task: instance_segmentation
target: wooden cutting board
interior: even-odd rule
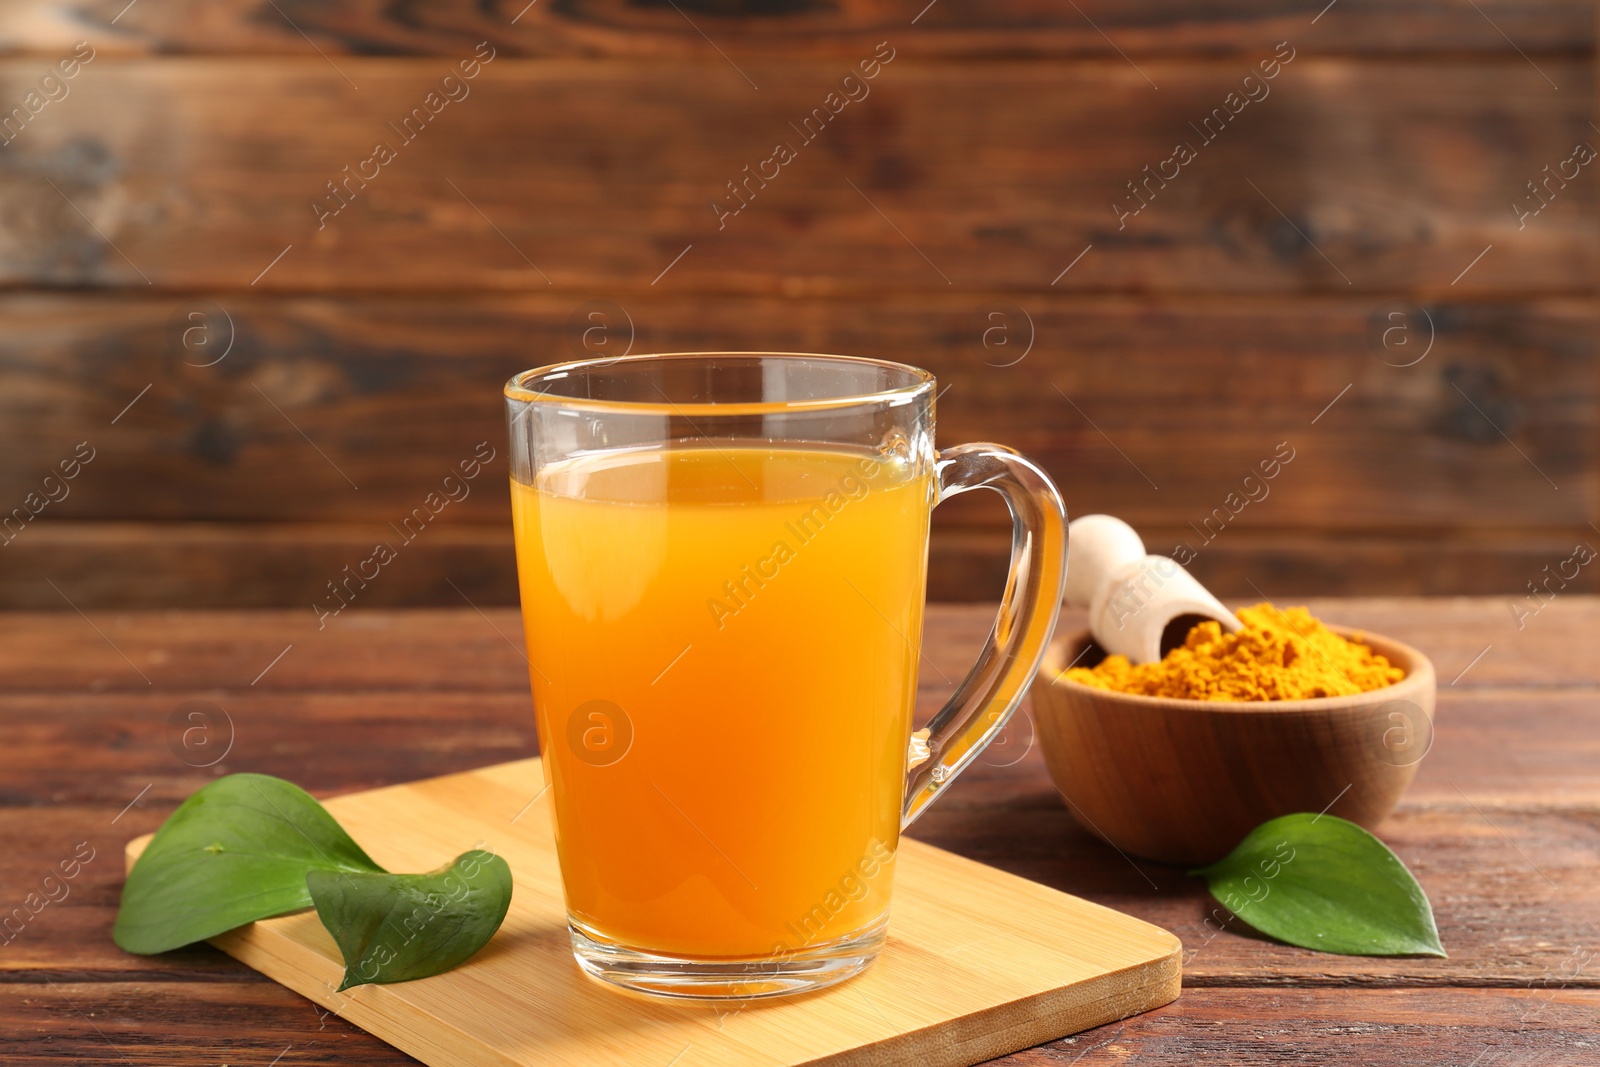
[[[430,871],[470,847],[488,847],[506,858],[515,878],[514,897],[501,931],[476,957],[451,972],[419,981],[334,992],[344,970],[337,948],[313,911],[262,921],[211,939],[221,950],[433,1067],[552,1065],[668,1067],[788,1067],[801,1064],[963,1067],[1167,1004],[1180,993],[1181,944],[1175,936],[1153,925],[910,839],[901,840],[888,939],[881,957],[863,974],[825,991],[799,997],[743,1002],[665,1001],[617,990],[581,974],[571,956],[541,764],[534,759],[335,798],[325,805],[375,861],[394,871]],[[148,834],[126,846],[129,866],[149,841]]]

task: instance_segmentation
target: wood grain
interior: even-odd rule
[[[931,810],[918,835],[965,856],[1109,905],[1174,931],[1185,941],[1185,985],[1392,986],[1522,985],[1556,972],[1577,948],[1595,948],[1595,909],[1583,886],[1592,873],[1599,839],[1593,807],[1555,812],[1477,811],[1459,795],[1453,806],[1405,803],[1377,832],[1412,870],[1430,897],[1449,959],[1337,957],[1268,942],[1234,918],[1182,869],[1126,858],[1077,825],[1054,791],[1041,788],[1003,808],[968,793],[968,805]],[[1600,983],[1591,966],[1574,981],[1593,988]]]
[[[996,1061],[1011,1067],[1110,1067],[1132,1062],[1160,1067],[1188,1067],[1198,1061],[1258,1065],[1303,1062],[1361,1063],[1381,1067],[1494,1062],[1588,1067],[1600,1008],[1600,991],[1554,988],[1545,989],[1361,990],[1303,989],[1188,989],[1170,1006]],[[280,1053],[285,1064],[335,1063],[355,1067],[399,1067],[416,1061],[274,983],[236,979],[202,984],[133,980],[36,986],[0,984],[0,1016],[20,1022],[0,1037],[7,1062],[24,1065],[112,1061],[166,1067],[176,1064],[267,1063]]]
[[[462,966],[424,981],[335,992],[345,969],[338,948],[313,911],[264,920],[211,939],[228,954],[435,1067],[474,1067],[482,1063],[535,1064],[651,1063],[673,1056],[706,1065],[963,1066],[1166,1004],[1178,996],[1181,946],[1175,937],[1151,925],[906,839],[896,849],[893,932],[872,967],[854,979],[814,995],[757,1002],[685,1003],[622,995],[582,975],[572,960],[551,823],[543,817],[514,825],[544,780],[540,760],[529,759],[337,798],[327,808],[379,863],[394,870],[428,870],[459,841],[476,840],[506,859],[517,883],[508,914],[491,944]],[[150,839],[139,837],[126,845],[130,868]]]
[[[1577,1067],[1591,1059],[1596,1006],[1600,997],[1595,991],[1463,989],[1441,992],[1414,990],[1359,991],[1285,990],[1266,995],[1258,990],[1188,990],[1175,1004],[1122,1026],[1111,1026],[1017,1057],[1015,1067],[1051,1065],[1192,1064],[1202,1061],[1259,1066],[1293,1063],[1358,1063],[1375,1067],[1413,1067],[1417,1064],[1517,1063],[1524,1062]]]
[[[0,953],[4,1059],[25,1064],[113,1058],[107,1038],[133,1063],[266,1062],[292,1045],[285,1062],[401,1063],[393,1051],[204,947],[147,959],[122,955],[108,940],[120,878],[114,859],[121,840],[153,829],[180,799],[220,771],[250,769],[286,774],[325,796],[525,755],[532,750],[523,662],[499,631],[517,637],[514,612],[351,612],[319,635],[309,612],[89,614],[150,677],[149,685],[77,614],[0,615],[0,765],[6,784],[0,795],[0,884],[20,900],[29,883],[86,839],[101,850],[61,905],[52,905]],[[1200,882],[1161,864],[1131,864],[1073,822],[1031,749],[1023,719],[917,825],[919,839],[1177,930],[1186,940],[1185,995],[1171,1008],[1012,1057],[1015,1064],[1146,1062],[1281,1062],[1312,1055],[1354,1061],[1469,1062],[1485,1049],[1527,1062],[1578,1063],[1595,1035],[1596,977],[1577,954],[1594,948],[1593,868],[1600,853],[1600,801],[1592,707],[1600,673],[1589,647],[1600,599],[1561,596],[1519,632],[1500,599],[1313,601],[1319,616],[1400,636],[1435,658],[1441,675],[1438,739],[1399,811],[1379,829],[1431,894],[1450,960],[1377,960],[1327,956],[1263,941],[1233,922],[1214,935],[1203,924],[1212,907]],[[208,698],[236,714],[237,752],[212,769],[190,766],[170,747],[168,715],[189,698]],[[991,621],[989,608],[933,606],[929,612],[927,654],[947,675],[968,661]],[[930,670],[919,704],[926,715],[949,688]],[[289,643],[296,647],[252,687],[261,669]],[[1487,645],[1493,645],[1452,687],[1447,682]]]
[[[0,554],[0,609],[71,611],[65,596],[85,610],[297,607],[302,612],[345,566],[370,554],[374,543],[392,532],[380,524],[40,522]],[[1320,535],[1294,529],[1237,530],[1210,547],[1190,568],[1207,587],[1224,596],[1259,597],[1252,585],[1281,600],[1319,595],[1504,594],[1499,610],[1515,624],[1509,608],[1546,567],[1557,565],[1594,534],[1586,525],[1569,531],[1503,532],[1440,542],[1438,533]],[[384,571],[384,582],[365,591],[362,607],[473,604],[486,609],[516,603],[515,568],[508,524],[443,524],[409,546],[404,561]],[[956,524],[953,516],[936,513],[930,554],[929,597],[941,601],[984,601],[1004,590],[1010,549],[1010,532]],[[1192,530],[1146,525],[1141,528],[1154,548],[1168,550]],[[1570,593],[1594,590],[1596,577],[1584,571],[1569,586]],[[1481,648],[1463,655],[1459,667]]]
[[[123,1063],[170,1067],[175,1064],[269,1064],[276,1055],[284,1065],[322,1063],[393,1067],[415,1061],[339,1018],[206,947],[202,951],[220,961],[230,973],[206,982],[170,982],[157,975],[125,981],[86,981],[65,977],[46,983],[0,984],[0,1015],[10,1023],[0,1035],[0,1052],[8,1064]]]
[[[1000,439],[1041,461],[1063,487],[1071,514],[1104,510],[1133,520],[1159,550],[1196,549],[1195,573],[1225,594],[1249,594],[1248,581],[1289,596],[1319,591],[1514,591],[1571,552],[1597,507],[1594,315],[1580,301],[1434,305],[1411,311],[1405,329],[1437,349],[1413,367],[1381,343],[1388,303],[1356,299],[1274,302],[1048,296],[859,300],[756,298],[686,302],[660,295],[615,303],[603,312],[638,351],[758,345],[910,359],[932,368],[949,388],[940,401],[940,441]],[[0,600],[13,607],[66,607],[46,576],[82,605],[264,606],[308,602],[408,514],[482,442],[503,453],[499,384],[527,364],[579,355],[585,299],[539,295],[422,300],[233,297],[6,296],[0,299],[9,387],[0,394],[0,426],[12,460],[0,469],[0,498],[17,508],[84,441],[95,453],[67,494],[0,549]],[[373,604],[508,603],[514,595],[504,472],[498,461],[413,542],[369,594]],[[938,510],[934,597],[985,599],[1001,588],[1009,537],[1002,507],[979,493]],[[1215,511],[1281,443],[1295,458],[1211,543],[1201,537]],[[105,552],[127,561],[117,569],[88,565]]]
[[[85,840],[108,856],[125,837],[148,831],[188,794],[220,773],[249,770],[290,777],[326,797],[518,758],[535,750],[525,664],[500,633],[519,636],[514,613],[354,612],[319,634],[300,613],[178,613],[99,617],[102,627],[150,676],[149,686],[77,615],[0,616],[0,742],[6,781],[0,800],[9,846],[0,859],[0,885],[22,887]],[[1600,674],[1585,644],[1600,608],[1594,598],[1568,598],[1551,605],[1520,643],[1509,640],[1484,657],[1455,689],[1442,685],[1437,741],[1397,814],[1378,830],[1410,864],[1435,900],[1451,959],[1378,961],[1332,957],[1264,943],[1232,924],[1215,937],[1201,931],[1211,903],[1200,882],[1162,864],[1131,863],[1078,826],[1055,793],[1023,716],[916,826],[923,840],[1179,931],[1190,945],[1189,982],[1357,982],[1387,985],[1521,983],[1559,965],[1572,948],[1571,932],[1596,919],[1588,888],[1600,830],[1600,783],[1592,708]],[[89,865],[71,897],[0,953],[0,968],[57,975],[119,973],[151,965],[178,976],[215,973],[216,959],[198,951],[144,961],[119,953],[108,939],[120,875],[102,856]],[[1504,627],[1497,601],[1314,601],[1318,615],[1403,636],[1439,657],[1456,648],[1480,649]],[[991,624],[988,607],[930,607],[920,717],[931,715],[962,670]],[[171,720],[189,700],[206,701],[211,718]],[[253,686],[260,669],[291,642],[294,648]],[[232,740],[225,760],[209,763]]]
[[[523,694],[528,682],[517,610],[501,608],[483,612],[462,608],[395,611],[352,609],[320,629],[311,610],[94,613],[87,619],[70,612],[0,613],[0,685],[8,696],[78,692],[175,693],[250,689],[276,693],[463,692]],[[1600,598],[1573,595],[1557,598],[1519,630],[1504,598],[1312,598],[1304,601],[1317,616],[1331,623],[1383,633],[1414,645],[1436,662],[1443,700],[1477,694],[1490,703],[1514,693],[1579,697],[1600,685],[1600,666],[1585,639],[1600,623]],[[992,605],[929,604],[925,618],[927,657],[949,676],[965,668],[993,621]],[[1066,608],[1058,623],[1062,632],[1085,625],[1083,613]],[[933,673],[921,680],[927,692],[943,691],[949,684]],[[296,653],[261,673],[291,643]],[[440,674],[434,658],[459,666]]]
[[[354,688],[307,689],[306,675],[316,659],[336,657],[356,642],[329,642],[324,648],[297,645],[259,686],[248,685],[253,669],[227,686],[192,685],[153,693],[122,690],[78,696],[70,713],[63,712],[60,692],[4,696],[0,701],[14,738],[35,748],[43,762],[10,770],[0,801],[17,806],[46,795],[55,803],[109,805],[112,816],[148,786],[141,802],[174,804],[216,774],[247,769],[313,782],[323,791],[373,787],[502,761],[537,750],[524,669],[519,662],[507,674],[524,674],[514,692],[473,692],[476,656],[461,657],[455,692],[428,692],[440,679],[385,678],[386,692]],[[1534,695],[1497,689],[1442,697],[1435,744],[1405,798],[1409,803],[1519,811],[1600,805],[1600,786],[1590,773],[1600,746],[1585,708],[1594,691],[1587,689]],[[942,802],[947,805],[1056,802],[1041,761],[1028,754],[1034,721],[1023,717],[985,765],[1000,769],[972,771],[971,796]],[[936,676],[925,680],[918,712],[925,721],[949,694]],[[939,669],[958,673],[976,654],[975,638],[963,659],[946,657]],[[1540,730],[1519,740],[1515,723],[1537,713]],[[470,722],[471,728],[440,738],[439,723]],[[454,650],[471,644],[451,642],[440,619],[438,648]],[[396,649],[426,656],[411,643],[382,634]],[[1019,760],[1013,773],[1002,774],[1010,759]],[[371,674],[383,671],[381,661],[370,661]],[[261,654],[263,665],[277,653]]]
[[[285,59],[279,62],[99,60],[81,72],[70,97],[40,114],[10,148],[0,180],[10,222],[0,234],[0,283],[19,285],[350,291],[540,290],[590,292],[878,294],[910,290],[1246,293],[1369,293],[1385,299],[1418,290],[1455,295],[1589,293],[1597,258],[1591,184],[1570,187],[1520,231],[1510,205],[1517,191],[1585,139],[1592,83],[1586,63],[1552,57],[1539,62],[1559,93],[1520,57],[1447,64],[1303,58],[1283,68],[1266,99],[1250,106],[1124,229],[1112,205],[1144,167],[1165,160],[1242,78],[1238,61],[1149,60],[1142,75],[1120,59],[1054,64],[975,62],[948,66],[905,59],[882,69],[868,98],[850,106],[721,229],[711,203],[819,105],[841,75],[836,63],[764,61],[759,93],[730,68],[685,61],[496,60],[386,165],[322,229],[311,206],[345,165],[356,166],[453,66],[436,59]],[[0,61],[0,98],[20,97],[40,75],[34,60]]]
[[[964,781],[918,822],[914,838],[1174,931],[1184,942],[1185,983],[1196,985],[1429,987],[1526,985],[1559,971],[1577,948],[1595,949],[1592,877],[1600,834],[1592,793],[1560,810],[1494,808],[1478,789],[1437,803],[1406,802],[1377,832],[1411,868],[1432,900],[1449,960],[1337,957],[1265,941],[1207,896],[1204,883],[1175,867],[1127,859],[1075,823],[1039,767],[1018,765],[994,782]],[[179,767],[154,775],[157,787],[113,826],[110,822],[150,778],[110,802],[62,805],[48,814],[7,807],[8,856],[0,860],[0,873],[19,901],[47,871],[85,840],[97,851],[65,901],[42,912],[0,954],[0,982],[159,973],[165,980],[198,980],[231,973],[212,953],[196,948],[145,960],[120,952],[109,938],[122,881],[117,851],[131,834],[153,831],[182,798],[209,780],[206,775]],[[389,757],[393,747],[378,745],[372,766],[340,775],[324,761],[297,774],[286,759],[242,759],[229,768],[287,774],[327,795],[319,782],[341,777],[376,786],[393,781],[375,762]],[[1600,989],[1600,978],[1591,966],[1563,979],[1580,986]],[[429,769],[446,770],[470,763],[466,754],[446,753]],[[368,719],[367,731],[383,729],[382,719]]]
[[[1033,0],[1004,0],[983,4],[899,5],[870,0],[697,0],[681,3],[683,18],[668,5],[629,4],[616,0],[529,5],[526,0],[450,1],[400,8],[367,0],[281,2],[277,11],[257,0],[201,0],[136,7],[123,13],[124,0],[96,0],[78,5],[70,21],[49,0],[17,0],[8,15],[9,47],[50,53],[87,35],[122,53],[314,54],[306,38],[327,54],[449,54],[485,39],[515,55],[700,56],[719,62],[716,51],[693,31],[698,26],[732,56],[810,55],[852,58],[888,36],[911,54],[935,56],[1006,55],[1150,55],[1240,52],[1289,36],[1320,51],[1378,53],[1506,53],[1573,52],[1593,45],[1591,8],[1573,0],[1484,0],[1477,11],[1462,2],[1343,0],[1334,13],[1318,19],[1318,4],[1288,10],[1235,0],[1209,6],[1201,18],[1187,6],[1163,0],[1130,3],[1084,0],[1076,10]]]
[[[1132,1061],[1162,1067],[1182,1067],[1199,1062],[1263,1065],[1279,1062],[1358,1062],[1376,1067],[1413,1067],[1417,1064],[1470,1064],[1473,1057],[1553,1067],[1590,1067],[1600,993],[1574,989],[1292,990],[1191,989],[1169,1006],[997,1061],[1009,1067],[1106,1067]],[[0,984],[0,1045],[9,1063],[29,1066],[67,1062],[127,1062],[161,1067],[239,1062],[262,1064],[283,1053],[283,1064],[349,1064],[353,1067],[396,1067],[416,1061],[272,982],[58,982],[55,988]]]
[[[1387,300],[1230,301],[1037,296],[1006,304],[990,296],[688,301],[656,295],[603,310],[634,351],[703,351],[721,346],[831,352],[912,361],[940,377],[939,443],[999,439],[1039,460],[1062,484],[1071,514],[1108,510],[1137,525],[1176,528],[1205,557],[1204,523],[1263,461],[1291,457],[1267,490],[1217,537],[1216,548],[1251,528],[1436,532],[1441,526],[1471,524],[1494,529],[1581,528],[1600,503],[1593,309],[1579,301],[1479,305],[1450,302],[1412,311],[1403,329],[1438,350],[1409,368],[1410,350],[1383,347]],[[0,345],[11,386],[0,398],[10,460],[0,472],[0,500],[19,502],[85,440],[96,453],[69,495],[43,512],[44,519],[397,523],[482,443],[504,454],[503,382],[526,367],[581,356],[586,299],[542,295],[414,300],[227,297],[217,298],[0,297],[0,317],[11,326]],[[510,525],[503,460],[443,512],[432,532],[466,520]],[[1003,512],[981,494],[975,505],[940,509],[957,524],[995,527]],[[178,327],[193,313],[199,321],[187,350]]]
[[[292,9],[337,63],[310,54],[260,60],[99,58],[9,148],[0,175],[0,283],[20,288],[95,286],[97,293],[0,299],[8,388],[0,391],[0,506],[16,509],[78,440],[107,445],[75,490],[0,558],[0,607],[66,607],[46,577],[83,606],[304,604],[480,440],[500,440],[493,385],[524,366],[581,352],[573,313],[606,300],[629,317],[637,349],[771,346],[882,354],[931,365],[952,387],[943,399],[943,439],[998,438],[1037,456],[1067,489],[1070,509],[1126,515],[1166,549],[1215,510],[1267,447],[1290,440],[1300,463],[1199,558],[1196,573],[1223,592],[1516,592],[1596,521],[1593,187],[1576,183],[1520,230],[1508,198],[1588,136],[1584,58],[1538,53],[1560,22],[1553,7],[1409,10],[1384,30],[1384,49],[1430,19],[1507,29],[1539,58],[1319,58],[1313,44],[1156,200],[1119,230],[1110,201],[1236,82],[1240,61],[1197,58],[1244,22],[1287,17],[1223,10],[1174,32],[1171,10],[1085,13],[1189,55],[1086,58],[1071,65],[902,58],[722,230],[709,202],[835,81],[835,60],[763,57],[759,94],[731,69],[685,57],[675,10],[537,6],[527,17],[599,29],[582,54],[630,54],[629,61],[516,59],[514,43],[324,230],[309,204],[441,75],[452,40],[430,17],[364,4]],[[417,543],[370,603],[508,603],[512,593],[503,494],[478,490]],[[116,32],[129,50],[192,47],[161,35],[180,23],[224,52],[282,36],[294,50],[306,42],[261,5],[138,6]],[[933,595],[981,600],[1004,580],[1004,524],[996,508],[963,499],[942,510]],[[849,4],[839,12],[712,7],[690,13],[770,42],[826,22],[833,44],[899,13]],[[985,16],[944,3],[925,15],[937,40],[977,41],[987,31],[1048,41],[1060,13],[1006,6]],[[179,342],[197,305],[236,317],[229,356],[213,368]],[[1420,365],[1378,343],[1404,301],[1421,301],[1402,334],[1420,345],[1424,310],[1436,347]],[[15,97],[38,79],[38,59],[0,60],[0,92]],[[46,49],[51,19],[17,14],[13,39]],[[438,41],[439,56],[386,59],[339,52],[418,51],[417,36]],[[466,31],[505,12],[445,11]],[[1025,321],[1035,348],[1011,368]]]
[[[1316,986],[1410,988],[1557,984],[1596,989],[1593,971],[1569,971],[1574,950],[1594,947],[1584,925],[1595,917],[1585,889],[1593,860],[1594,824],[1548,816],[1496,814],[1491,825],[1472,814],[1403,812],[1382,833],[1415,871],[1434,901],[1451,961],[1342,959],[1266,942],[1221,912],[1205,925],[1214,907],[1201,884],[1173,869],[1151,864],[1134,868],[1073,824],[1065,811],[1040,814],[992,808],[983,818],[969,810],[941,815],[938,827],[918,834],[1022,876],[1093,899],[1176,931],[1185,941],[1185,983],[1191,988],[1246,985],[1282,988]],[[166,981],[212,980],[237,973],[213,953],[199,948],[144,961],[118,952],[108,939],[120,876],[108,866],[78,904],[77,892],[58,910],[47,911],[7,949],[9,981],[112,979],[137,974],[157,974]],[[1516,854],[1517,849],[1543,849],[1537,871]],[[22,864],[10,861],[6,876],[14,882],[26,872]],[[73,842],[67,840],[45,863],[70,853]],[[1499,899],[1481,890],[1488,886],[1514,898]],[[151,827],[158,820],[145,818],[132,829]]]

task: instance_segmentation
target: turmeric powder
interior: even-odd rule
[[[1236,613],[1244,628],[1234,634],[1224,634],[1219,623],[1207,620],[1191,629],[1184,644],[1171,650],[1160,662],[1134,666],[1122,655],[1111,655],[1092,668],[1072,668],[1065,677],[1091,687],[1150,696],[1218,701],[1273,701],[1352,695],[1388,686],[1404,678],[1405,672],[1361,642],[1361,634],[1349,640],[1330,630],[1303,606],[1280,610],[1264,602]]]

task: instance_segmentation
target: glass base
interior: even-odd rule
[[[750,1000],[796,994],[826,988],[864,971],[880,953],[885,937],[887,918],[844,939],[808,947],[780,957],[722,958],[681,958],[644,951],[614,943],[569,917],[569,930],[575,958],[583,971],[602,981],[642,993],[673,998]]]

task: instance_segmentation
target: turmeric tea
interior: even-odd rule
[[[1264,603],[1236,612],[1243,627],[1238,633],[1224,633],[1219,622],[1206,620],[1191,629],[1184,644],[1171,650],[1160,662],[1134,665],[1123,655],[1111,655],[1092,668],[1076,667],[1065,672],[1068,679],[1097,688],[1151,696],[1218,701],[1274,701],[1352,695],[1388,686],[1404,678],[1405,672],[1363,643],[1359,634],[1350,640],[1330,630],[1303,606],[1282,610]]]

